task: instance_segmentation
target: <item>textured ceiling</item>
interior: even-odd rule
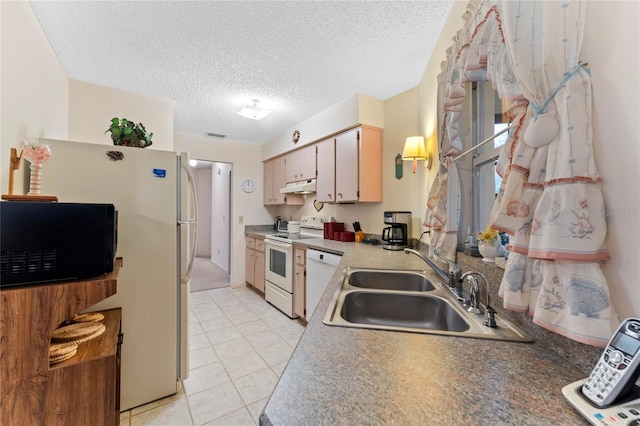
[[[433,1],[167,1],[31,1],[32,6],[62,65],[69,78],[92,83],[175,100],[174,131],[199,135],[211,132],[225,134],[229,139],[261,144],[281,135],[287,129],[358,92],[384,100],[418,85],[452,4],[452,0]],[[253,98],[261,100],[260,106],[275,111],[259,122],[240,117],[236,112]]]

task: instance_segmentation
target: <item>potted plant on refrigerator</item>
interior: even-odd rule
[[[152,140],[153,133],[147,133],[145,126],[141,123],[136,123],[125,118],[120,119],[118,118],[112,118],[110,127],[104,133],[111,132],[111,138],[114,144],[118,146],[126,146],[143,148],[152,145]]]

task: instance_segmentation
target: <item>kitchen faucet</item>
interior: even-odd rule
[[[460,266],[456,263],[441,255],[437,249],[433,249],[434,255],[448,263],[449,268],[448,272],[443,271],[440,267],[431,260],[415,250],[407,248],[403,249],[406,254],[410,253],[417,256],[430,266],[444,281],[448,282],[448,286],[450,290],[458,300],[466,303],[468,298],[462,288],[462,279],[461,281],[462,270]]]
[[[482,304],[478,302],[479,294],[479,287],[477,278],[481,278],[484,282],[486,295],[486,304],[484,307],[486,315],[486,319],[483,323],[485,326],[493,328],[497,327],[495,316],[496,311],[490,306],[489,285],[488,281],[485,275],[479,272],[473,271],[467,271],[461,277],[461,281],[469,280],[471,286],[469,299],[471,306],[468,311],[471,312],[481,314],[482,312],[481,308]]]

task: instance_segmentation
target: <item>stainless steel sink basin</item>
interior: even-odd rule
[[[412,271],[354,268],[346,268],[341,284],[336,291],[323,320],[326,325],[344,327],[408,332],[521,342],[532,342],[532,339],[500,315],[495,316],[497,327],[493,328],[483,325],[484,318],[482,314],[470,313],[457,301],[447,287],[435,273],[424,271]]]
[[[354,323],[397,327],[418,328],[424,328],[435,330],[462,332],[468,330],[469,326],[461,316],[451,306],[446,300],[435,296],[408,294],[395,294],[364,292],[357,291],[346,294],[341,311],[341,317],[347,321]]]
[[[402,272],[390,270],[362,270],[351,272],[349,276],[349,284],[356,287],[374,289],[402,290],[407,291],[432,291],[436,289],[428,278],[418,272]]]

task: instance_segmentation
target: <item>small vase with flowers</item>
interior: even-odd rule
[[[483,258],[483,261],[490,263],[495,263],[495,258],[504,255],[504,249],[499,231],[498,231],[487,226],[483,231],[478,234],[478,249]]]

